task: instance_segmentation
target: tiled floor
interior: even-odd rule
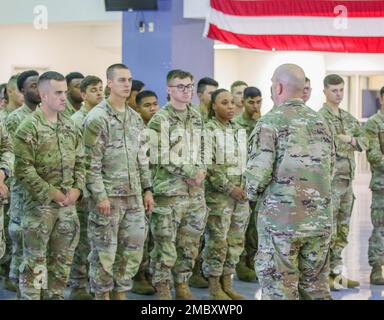
[[[355,181],[354,191],[357,198],[355,203],[353,215],[351,223],[350,242],[344,253],[345,259],[345,274],[351,278],[360,281],[361,285],[358,289],[346,289],[332,293],[335,300],[384,300],[384,286],[373,286],[369,284],[369,280],[370,268],[368,264],[367,249],[368,251],[368,241],[372,228],[370,220],[370,215],[371,193],[368,188],[370,175],[359,175]],[[249,299],[257,299],[260,295],[260,289],[257,283],[247,283],[239,281],[235,279],[234,283],[234,287]],[[194,294],[200,299],[205,300],[209,298],[207,289],[193,289]],[[0,289],[0,299],[15,299],[14,294],[6,290]],[[154,299],[154,296],[142,296],[130,293],[127,295],[131,299]]]

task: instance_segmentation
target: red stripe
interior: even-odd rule
[[[241,16],[318,16],[335,17],[340,15],[341,11],[334,12],[335,7],[338,5],[344,5],[347,9],[348,17],[384,17],[384,1],[375,0],[365,1],[356,0],[356,1],[306,0],[255,0],[251,1],[247,0],[240,0],[235,1],[231,0],[211,0],[211,7],[226,14]]]
[[[270,50],[274,48],[277,50],[300,50],[317,51],[340,52],[369,53],[384,53],[384,37],[350,37],[328,36],[296,35],[248,35],[238,34],[222,30],[216,26],[211,24],[208,33],[208,37],[218,40],[222,42],[237,45],[241,47],[249,48],[253,49]]]

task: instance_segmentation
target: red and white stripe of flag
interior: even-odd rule
[[[301,50],[339,52],[383,53],[384,49],[384,1],[364,1],[292,0],[211,0],[211,8],[207,18],[205,35],[213,39],[247,48],[270,50]]]

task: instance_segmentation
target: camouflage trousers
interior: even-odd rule
[[[335,177],[332,182],[332,194],[333,216],[333,231],[330,250],[330,268],[331,274],[336,276],[342,273],[343,267],[342,256],[342,252],[348,243],[348,237],[350,225],[350,221],[355,197],[354,196],[352,186],[352,180],[348,179],[342,179]]]
[[[94,202],[90,200],[90,210],[88,220],[88,238],[90,239],[91,249],[89,257],[89,275],[91,291],[97,293],[101,293],[111,291],[112,289],[118,292],[124,292],[130,290],[132,286],[132,278],[137,273],[143,254],[143,250],[147,226],[146,228],[147,220],[143,204],[143,200],[141,195],[134,196],[114,197],[110,197],[111,207],[111,212],[110,216],[103,216],[97,210]]]
[[[207,204],[210,210],[206,228],[207,232],[206,247],[203,252],[204,260],[204,270],[209,273],[206,275],[216,277],[235,273],[235,268],[244,249],[245,233],[249,222],[250,212],[248,201],[240,202],[229,198],[225,203],[215,204]]]
[[[19,268],[21,264],[23,257],[23,229],[21,225],[21,216],[24,210],[23,205],[24,201],[24,197],[22,192],[12,191],[11,196],[9,212],[10,220],[8,227],[8,231],[12,244],[12,248],[11,252],[12,254],[10,266],[9,277],[13,282],[18,283],[19,281]]]
[[[58,207],[55,203],[48,206],[37,206],[26,210],[22,218],[23,238],[23,259],[20,266],[19,285],[22,300],[39,300],[40,296],[41,290],[46,289],[49,297],[55,299],[64,299],[64,290],[67,284],[74,253],[79,240],[79,221],[77,215],[75,206],[63,207]]]
[[[250,205],[250,214],[249,223],[246,230],[245,237],[245,241],[244,250],[239,259],[244,262],[250,269],[254,269],[254,262],[256,255],[258,246],[257,223],[257,213],[256,202],[252,202]]]
[[[369,239],[368,257],[370,266],[378,265],[383,266],[384,264],[384,190],[372,190],[371,219],[373,226],[371,237]]]
[[[159,282],[172,280],[172,272],[175,283],[183,283],[187,282],[192,274],[192,269],[194,265],[198,252],[200,240],[205,228],[207,217],[207,211],[205,201],[204,192],[203,190],[197,194],[190,196],[155,197],[155,206],[151,220],[151,229],[154,241],[154,247],[151,253],[151,268],[153,275],[152,281],[154,285]]]
[[[262,231],[262,227],[258,225],[259,235],[259,246],[255,264],[256,271],[262,291],[262,300],[325,300],[331,298],[328,280],[329,276],[329,256],[330,234],[306,237],[274,234],[266,230]]]
[[[9,199],[6,199],[3,203],[3,227],[4,229],[3,234],[5,241],[5,251],[0,261],[1,274],[8,277],[9,274],[10,264],[12,256],[12,244],[11,239],[9,235],[8,228],[10,221],[10,217],[8,213],[9,209]]]
[[[6,247],[5,249],[6,244],[5,240],[4,223],[4,211],[2,203],[0,206],[0,259],[1,259],[5,252]]]
[[[150,274],[150,253],[153,249],[154,245],[152,233],[148,227],[147,234],[145,240],[143,252],[143,257],[139,267],[138,273],[141,273]]]
[[[78,214],[80,225],[80,235],[79,242],[76,248],[74,255],[73,262],[71,268],[69,280],[69,286],[72,288],[86,288],[88,284],[88,261],[87,259],[90,252],[90,246],[87,233],[88,215],[87,198],[82,198],[76,205],[76,209]]]

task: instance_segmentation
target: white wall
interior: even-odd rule
[[[116,23],[99,23],[94,25],[70,23],[66,24],[57,24],[49,26],[48,30],[36,30],[31,26],[27,25],[21,26],[0,26],[0,38],[2,42],[2,48],[0,51],[0,83],[8,81],[15,66],[28,67],[46,68],[60,72],[64,74],[73,71],[79,71],[85,74],[93,74],[98,76],[105,80],[105,70],[110,64],[121,62],[121,41],[122,37],[121,22]]]
[[[38,13],[34,13],[35,6],[45,6],[47,9],[49,23],[86,21],[90,22],[97,21],[121,21],[122,16],[121,12],[106,12],[105,7],[104,0],[0,0],[0,25],[21,24],[33,24],[33,20],[38,16]]]
[[[256,86],[262,91],[263,97],[263,102],[262,113],[264,114],[271,108],[273,104],[270,98],[270,80],[276,67],[284,63],[294,63],[300,65],[311,80],[311,84],[313,89],[311,98],[307,104],[317,111],[321,107],[323,102],[322,83],[324,76],[329,72],[340,72],[344,74],[384,74],[384,55],[380,54],[353,54],[293,51],[279,52],[255,51],[244,49],[215,49],[215,72],[214,76],[221,86],[229,89],[231,83],[236,80],[244,80],[251,86]]]

